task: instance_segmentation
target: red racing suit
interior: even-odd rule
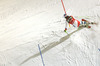
[[[74,26],[75,27],[80,27],[78,26],[82,23],[81,22],[73,18],[73,16],[69,16],[68,20],[67,18],[66,20],[65,24],[66,22],[65,30],[67,30],[67,23],[68,23]]]

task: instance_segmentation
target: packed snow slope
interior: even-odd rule
[[[90,21],[94,21],[98,23],[98,25],[90,25],[93,27],[89,29],[88,28],[84,28],[77,30],[76,31],[77,28],[72,27],[68,28],[68,32],[69,34],[64,33],[65,24],[65,20],[63,16],[64,13],[63,8],[61,2],[61,0],[0,0],[0,66],[42,66],[42,61],[39,52],[38,45],[39,43],[42,52],[45,65],[46,66],[100,66],[100,21],[100,0],[63,0],[65,5],[66,11],[68,15],[73,15],[76,19],[81,20],[82,18],[86,19]]]

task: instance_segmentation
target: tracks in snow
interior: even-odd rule
[[[51,49],[60,44],[69,38],[70,38],[71,35],[76,32],[84,28],[81,28],[77,30],[63,37],[58,41],[50,43],[49,43],[47,47],[42,50],[41,49],[42,54],[46,52]],[[38,53],[37,53],[34,55],[28,58],[21,63],[19,64],[21,65],[27,62],[27,61],[40,55],[39,51]]]

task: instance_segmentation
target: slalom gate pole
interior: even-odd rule
[[[44,66],[45,66],[43,59],[41,50],[39,44],[38,45],[38,46],[40,53],[43,65]]]
[[[66,14],[66,11],[64,5],[63,0],[61,0],[62,4],[65,14]]]
[[[63,1],[64,0],[61,0],[61,1],[65,14],[67,14],[65,8]],[[70,23],[69,26],[70,28]]]

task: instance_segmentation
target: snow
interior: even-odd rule
[[[100,66],[100,50],[99,52],[100,46],[100,40],[99,42],[100,36],[100,24],[98,25],[91,25],[92,27],[91,29],[85,28],[78,30],[72,26],[68,28],[68,31],[69,35],[65,33],[64,32],[65,24],[65,20],[63,16],[64,13],[62,5],[60,0],[0,0],[0,66],[42,66],[42,61],[39,53],[38,44],[39,44],[42,51],[45,66]],[[90,21],[94,21],[98,23],[99,23],[100,19],[100,0],[63,0],[64,2],[67,14],[74,16],[76,19],[80,20],[83,18],[84,18]]]

